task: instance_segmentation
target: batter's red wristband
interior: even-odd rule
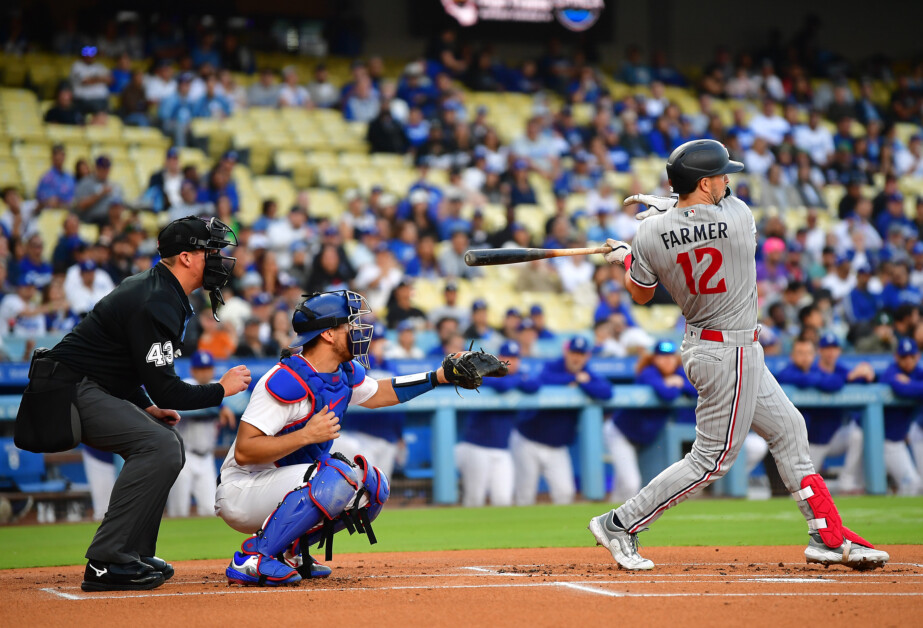
[[[630,270],[632,260],[632,256],[630,252],[625,256],[624,261],[624,267],[626,270]]]

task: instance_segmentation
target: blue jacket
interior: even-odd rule
[[[654,441],[671,416],[671,412],[658,408],[650,409],[626,409],[618,411],[613,415],[613,422],[627,439],[638,445],[648,445]],[[682,389],[666,385],[664,377],[654,365],[648,365],[637,376],[634,383],[651,386],[661,400],[670,403],[684,394],[692,398],[697,398],[698,393],[686,377],[682,366],[678,367],[675,373],[683,378],[684,384]],[[677,419],[687,423],[690,413],[694,423],[694,409],[684,408],[678,411]]]
[[[792,363],[788,364],[783,370],[776,374],[777,381],[781,384],[790,384],[802,389],[814,388],[823,392],[832,393],[841,390],[847,382],[849,369],[838,362],[833,373],[828,373],[821,370],[816,361],[806,373]],[[807,428],[809,442],[816,444],[825,444],[829,443],[836,431],[842,426],[844,417],[848,414],[846,410],[842,408],[831,407],[825,408],[811,408],[799,409],[804,417]]]
[[[522,412],[518,410],[488,411],[463,413],[462,441],[489,448],[503,449],[507,448],[510,434]],[[501,378],[485,378],[482,385],[502,393],[513,390],[518,390],[530,394],[535,393],[541,386],[541,381],[537,378],[527,376],[520,372]]]
[[[850,323],[871,321],[875,315],[883,306],[881,296],[858,288],[853,288],[844,300],[844,306],[846,318]]]
[[[544,410],[532,414],[517,425],[517,430],[528,439],[553,447],[569,446],[573,442],[576,435],[576,425],[579,412],[575,410]],[[565,386],[576,382],[575,375],[566,370],[564,357],[546,364],[539,378],[543,385],[554,385]],[[593,372],[589,366],[583,370],[590,376],[590,381],[577,385],[586,395],[597,400],[609,400],[612,395],[612,387],[609,381]]]
[[[892,441],[901,441],[907,436],[911,423],[920,415],[920,408],[917,404],[910,406],[885,406],[884,412],[885,420],[885,439]],[[895,395],[905,399],[911,399],[917,401],[923,401],[923,369],[919,365],[908,375],[911,380],[908,384],[897,381],[897,375],[902,373],[896,363],[890,365],[881,376],[880,381],[890,386]]]

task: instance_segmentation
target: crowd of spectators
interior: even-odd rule
[[[64,171],[65,146],[53,147],[50,167],[36,190],[4,190],[3,228],[4,334],[64,329],[112,285],[157,260],[152,234],[144,232],[136,210],[218,216],[239,231],[238,262],[222,324],[203,316],[189,335],[215,355],[270,355],[286,340],[286,314],[302,292],[350,287],[366,294],[375,309],[387,308],[387,327],[400,332],[438,329],[440,321],[413,307],[413,278],[476,279],[482,271],[463,264],[467,248],[512,245],[571,246],[612,237],[630,240],[637,227],[632,210],[620,207],[620,194],[642,192],[635,168],[638,159],[667,156],[680,143],[696,138],[718,138],[747,167],[735,193],[761,212],[757,273],[766,353],[786,352],[795,336],[832,331],[862,352],[891,351],[902,334],[923,342],[919,316],[923,278],[923,244],[919,243],[923,199],[913,217],[900,190],[902,178],[923,176],[923,135],[914,132],[905,145],[897,134],[897,123],[921,124],[923,64],[895,77],[887,66],[854,68],[843,63],[819,66],[809,32],[802,31],[792,44],[732,54],[722,47],[699,77],[685,75],[655,49],[648,64],[637,46],[630,47],[613,79],[639,88],[615,99],[601,70],[582,50],[569,52],[554,39],[542,56],[512,66],[447,29],[395,78],[380,57],[354,60],[345,84],[333,84],[322,61],[308,81],[293,65],[280,71],[255,67],[254,55],[235,34],[200,28],[190,38],[163,23],[145,38],[135,22],[111,23],[96,37],[69,31],[54,40],[55,51],[80,55],[45,119],[60,124],[94,123],[116,114],[128,125],[159,125],[174,143],[140,199],[128,199],[109,175],[114,165],[108,156],[78,162],[75,174]],[[240,200],[232,173],[239,156],[230,150],[207,173],[180,162],[177,148],[186,145],[194,117],[222,117],[249,106],[338,108],[346,120],[367,123],[371,151],[406,154],[420,176],[400,197],[374,185],[367,195],[354,188],[344,193],[346,212],[333,220],[313,214],[310,195],[302,191],[291,209],[266,199],[254,224],[239,221]],[[618,271],[581,256],[558,262],[535,262],[520,269],[522,290],[570,293],[581,302],[601,304],[594,317],[598,355],[633,355],[652,347],[651,337],[634,324]],[[487,107],[469,108],[466,89],[530,94],[534,101],[532,115],[516,138],[503,143]],[[486,300],[463,312],[447,299],[464,338],[520,340],[527,356],[533,316],[510,311],[502,330],[490,329],[482,314]],[[539,233],[516,220],[518,210],[539,203],[538,181],[553,190],[555,210]],[[73,211],[58,242],[42,242],[36,226],[44,207],[68,207]],[[68,316],[55,289],[65,276],[85,286],[86,298],[69,297],[74,316]],[[490,225],[480,208],[489,203],[506,207],[504,225]],[[667,94],[677,86],[698,103],[694,113],[686,112]],[[99,226],[98,241],[86,243],[80,236],[80,222]],[[432,169],[446,170],[450,184],[437,187],[426,178]],[[631,182],[626,189],[613,189],[611,173],[626,173]],[[836,207],[827,207],[830,187],[847,191]],[[239,72],[257,74],[248,88],[235,84]],[[883,84],[894,84],[887,102],[873,92]],[[717,103],[732,109],[733,124],[725,125]],[[589,120],[578,121],[577,107],[591,106]],[[41,262],[43,247],[53,247],[52,264]],[[150,62],[147,71],[132,69],[139,58]],[[790,229],[792,212],[805,227]],[[846,81],[857,75],[858,93]],[[440,332],[441,346],[452,339]]]

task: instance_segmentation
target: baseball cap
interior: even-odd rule
[[[409,201],[411,205],[414,205],[422,203],[428,203],[430,198],[429,192],[423,189],[415,189],[409,196]]]
[[[507,341],[500,346],[498,352],[498,356],[518,357],[521,355],[521,351],[519,343],[515,341]]]
[[[901,357],[918,354],[919,350],[915,342],[911,338],[903,337],[899,341],[896,353]]]
[[[328,226],[324,231],[323,235],[326,236],[335,236],[339,235],[339,229],[335,226]]]
[[[513,307],[511,307],[506,312],[506,317],[513,316],[521,317],[521,314],[517,308]]]
[[[923,242],[918,242],[913,245],[911,253],[914,255],[919,255],[923,254]]]
[[[589,341],[584,336],[575,336],[570,339],[567,345],[567,350],[580,353],[586,353],[590,352],[591,348]]]
[[[171,158],[176,158],[179,156],[179,152],[178,148],[174,147],[170,147],[166,152],[166,158],[170,159]]]
[[[863,264],[856,268],[856,272],[859,274],[870,274],[873,272],[872,271],[871,267],[867,264]]]
[[[487,303],[482,299],[476,299],[472,304],[472,311],[484,310],[487,309]]]
[[[273,299],[272,295],[266,292],[260,292],[255,295],[251,300],[251,304],[255,306],[263,306],[268,305],[272,303]]]
[[[400,332],[411,330],[414,330],[414,325],[412,321],[408,319],[406,319],[399,322],[397,326],[397,331]]]
[[[179,75],[177,79],[179,83],[187,83],[192,82],[194,77],[193,73],[189,72],[184,72]]]
[[[884,311],[879,313],[874,317],[875,325],[890,325],[893,323],[893,319],[889,313]]]
[[[387,330],[384,324],[376,321],[373,325],[372,334],[372,339],[385,339]]]
[[[92,260],[85,260],[79,264],[79,268],[81,272],[89,272],[97,270],[97,264]]]
[[[781,252],[785,250],[786,246],[783,240],[777,237],[769,237],[765,242],[763,247],[765,253],[770,253]]]
[[[531,330],[535,330],[536,328],[534,321],[530,318],[523,319],[518,327],[518,331]]]
[[[81,48],[80,53],[82,57],[94,57],[97,55],[98,51],[97,47],[93,46],[85,46]]]
[[[97,168],[107,168],[111,167],[111,161],[106,155],[101,155],[96,159],[95,164]]]
[[[239,157],[238,152],[234,150],[227,150],[222,156],[222,160],[229,160],[238,161]]]
[[[671,355],[675,353],[676,349],[676,344],[669,340],[662,340],[657,343],[654,349],[654,355]]]
[[[207,223],[203,220],[193,217],[190,219],[180,219],[172,222],[162,229],[158,236],[158,251],[163,258],[171,257],[185,251],[194,251],[202,248],[199,243],[206,242],[212,238]]]
[[[214,358],[211,353],[203,350],[198,350],[191,356],[191,368],[208,368],[214,366]]]
[[[603,294],[608,294],[620,291],[620,287],[617,281],[613,280],[608,280],[601,286],[601,290]]]
[[[538,304],[533,304],[530,308],[530,315],[540,315],[544,314],[542,306]]]
[[[241,289],[244,289],[252,287],[262,287],[263,283],[263,280],[260,274],[254,271],[251,271],[244,274],[240,281],[240,285]]]
[[[458,287],[457,283],[453,280],[448,280],[445,285],[444,291],[457,291]]]
[[[524,159],[516,159],[513,164],[513,170],[524,170],[528,168],[528,162]]]
[[[31,286],[38,286],[33,276],[29,274],[21,274],[16,282],[16,287]]]
[[[820,348],[835,347],[839,347],[840,345],[838,338],[832,333],[827,332],[823,334],[820,338],[818,344]]]
[[[354,188],[350,188],[344,192],[344,200],[347,202],[351,202],[355,200],[358,200],[362,198],[361,193],[358,189]]]

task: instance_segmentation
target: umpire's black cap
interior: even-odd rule
[[[158,250],[162,258],[168,258],[185,251],[192,251],[204,249],[211,236],[207,222],[195,216],[189,216],[171,222],[161,230],[158,236]]]

